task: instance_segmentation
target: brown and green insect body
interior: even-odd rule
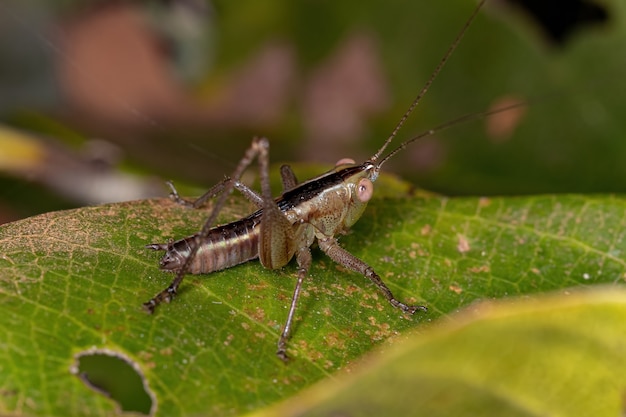
[[[295,256],[298,267],[297,280],[286,321],[278,341],[277,355],[284,361],[288,359],[286,351],[297,304],[304,282],[312,262],[310,247],[316,240],[320,249],[335,262],[370,279],[391,305],[408,314],[427,310],[425,306],[404,304],[397,299],[375,271],[366,263],[339,246],[336,236],[344,233],[360,218],[372,196],[375,182],[384,163],[411,143],[465,120],[482,117],[505,109],[466,116],[445,124],[407,140],[383,157],[385,151],[409,116],[415,108],[455,49],[485,0],[483,0],[466,23],[427,82],[380,149],[366,162],[358,164],[349,159],[341,159],[333,170],[300,184],[290,167],[285,165],[281,169],[283,192],[277,199],[271,195],[269,175],[269,141],[264,138],[255,138],[231,176],[216,185],[195,201],[188,202],[180,198],[172,185],[172,198],[181,204],[198,208],[210,198],[216,198],[213,208],[201,231],[189,237],[171,243],[147,245],[150,249],[166,251],[160,262],[161,268],[176,272],[176,276],[168,287],[143,305],[151,314],[159,303],[171,301],[187,273],[208,273],[228,268],[257,258],[266,269],[284,268]],[[257,206],[258,210],[246,217],[228,224],[214,227],[214,223],[228,196],[235,188]],[[258,160],[261,188],[260,195],[240,182],[241,175],[255,159]]]

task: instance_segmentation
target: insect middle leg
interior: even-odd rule
[[[279,358],[285,362],[289,359],[286,353],[287,343],[290,337],[291,330],[296,308],[303,284],[304,280],[308,274],[312,261],[312,256],[309,247],[301,247],[296,257],[298,265],[297,281],[296,284],[290,305],[288,316],[280,336],[277,346],[278,348],[276,353]]]
[[[271,194],[269,176],[269,166],[268,143],[263,147],[259,149],[259,163],[263,205],[263,213],[259,245],[259,257],[263,266],[273,269],[279,268],[287,264],[295,253],[298,266],[297,280],[290,306],[288,316],[278,341],[276,354],[282,360],[286,362],[288,358],[286,350],[292,327],[294,317],[302,287],[312,262],[312,256],[309,248],[314,239],[313,227],[306,223],[292,224],[277,206]],[[289,166],[284,165],[280,168],[284,192],[297,186],[297,178]]]
[[[283,165],[280,167],[281,179],[282,179],[283,191],[284,192],[288,191],[294,188],[298,185],[298,181],[293,171],[289,165]]]

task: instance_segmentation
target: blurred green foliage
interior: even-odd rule
[[[121,146],[128,163],[166,178],[178,178],[205,188],[230,171],[254,135],[265,135],[271,138],[273,161],[306,161],[331,163],[344,156],[366,158],[381,144],[434,68],[474,6],[473,2],[458,0],[442,2],[293,2],[274,0],[270,2],[214,2],[197,14],[194,28],[203,29],[196,38],[176,36],[171,10],[154,11],[154,4],[144,9],[154,29],[170,41],[172,66],[190,65],[205,72],[188,79],[189,93],[209,102],[222,93],[223,83],[268,44],[279,42],[292,50],[296,73],[282,113],[271,123],[242,122],[220,125],[174,122],[139,110],[135,118],[146,130],[130,132],[111,124],[104,129],[74,122],[53,88],[39,89],[40,96],[17,102],[14,108],[3,106],[4,123],[49,135],[62,143],[75,142],[76,133],[86,138],[103,137]],[[393,161],[391,168],[425,189],[444,193],[480,195],[561,192],[623,192],[626,184],[623,95],[626,87],[619,77],[626,65],[626,58],[617,52],[626,44],[626,5],[621,1],[600,2],[610,17],[605,24],[580,29],[558,47],[546,40],[536,22],[517,8],[488,3],[452,58],[401,133],[400,140],[466,113],[483,111],[505,97],[534,101],[506,135],[496,136],[489,132],[485,121],[463,124],[416,144]],[[385,110],[361,115],[366,128],[337,147],[317,155],[315,149],[329,148],[328,142],[317,144],[306,128],[306,110],[302,97],[312,74],[354,33],[368,33],[376,41],[375,57],[383,70],[388,99]],[[90,8],[84,3],[40,3],[39,8],[49,13],[47,24],[34,25],[43,19],[23,19],[22,10],[8,3],[9,19],[29,47],[53,61],[71,60],[46,32],[50,24],[78,16]],[[38,65],[37,83],[54,83],[54,64]],[[1,66],[11,69],[13,55],[5,55]],[[17,85],[32,93],[28,79]],[[67,125],[68,138],[58,129],[57,125]],[[196,63],[176,59],[195,55]],[[20,182],[25,194],[37,193]],[[247,94],[253,96],[258,92],[254,87]],[[30,2],[33,11],[39,2]],[[21,199],[13,193],[10,200]],[[8,196],[0,198],[7,205]]]

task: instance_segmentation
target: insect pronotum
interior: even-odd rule
[[[283,267],[295,256],[298,267],[296,284],[286,320],[278,341],[277,356],[284,361],[288,359],[287,346],[300,293],[312,261],[310,247],[316,240],[320,249],[335,262],[370,279],[392,306],[410,314],[428,309],[422,305],[408,305],[398,300],[379,276],[370,266],[341,247],[335,236],[345,231],[359,219],[373,193],[373,184],[385,162],[414,141],[468,119],[478,118],[521,105],[514,105],[492,111],[465,116],[425,132],[404,142],[385,156],[383,154],[450,57],[486,0],[482,0],[467,21],[421,90],[379,150],[365,162],[358,164],[349,159],[339,160],[334,170],[299,184],[290,166],[281,166],[283,193],[276,199],[271,194],[269,176],[269,141],[264,138],[255,138],[232,174],[192,203],[181,199],[171,183],[173,200],[181,204],[197,207],[205,203],[208,198],[218,197],[208,218],[198,233],[174,242],[148,245],[150,249],[166,251],[160,263],[162,269],[176,272],[176,276],[169,286],[143,305],[151,314],[159,303],[172,301],[186,273],[198,274],[214,272],[258,258],[264,267],[274,269]],[[233,189],[237,189],[259,209],[245,218],[224,225],[213,227],[217,216]],[[261,187],[260,195],[240,182],[242,172],[258,158]]]

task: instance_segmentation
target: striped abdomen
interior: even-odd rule
[[[253,215],[243,219],[211,229],[207,237],[201,240],[199,248],[189,267],[188,272],[194,274],[208,273],[228,268],[248,261],[258,257],[259,225],[260,216]],[[195,243],[197,234],[166,244],[153,244],[146,246],[152,249],[166,251],[160,262],[161,269],[175,271],[181,268],[189,256],[192,247]]]

